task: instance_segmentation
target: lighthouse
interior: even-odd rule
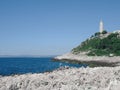
[[[100,22],[100,33],[102,33],[104,29],[104,26],[102,20]]]

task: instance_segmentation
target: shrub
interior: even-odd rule
[[[98,36],[90,39],[85,40],[87,41],[82,42],[82,44],[81,45],[77,47],[72,50],[73,52],[78,53],[81,51],[91,51],[87,54],[90,56],[93,56],[98,55],[96,56],[108,55],[108,57],[110,53],[111,55],[111,53],[117,56],[120,56],[120,38],[117,36],[120,34],[116,33],[113,33],[109,35],[109,36],[102,39],[99,37]],[[99,35],[97,32],[95,35]],[[105,32],[104,33],[105,35]]]

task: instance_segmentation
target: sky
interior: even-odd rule
[[[0,0],[0,55],[31,55],[35,56],[54,55],[58,55],[63,54],[68,52],[72,49],[77,46],[83,41],[94,33],[99,31],[99,24],[100,20],[103,20],[104,24],[104,29],[108,31],[109,32],[111,32],[115,30],[120,30],[120,0]]]

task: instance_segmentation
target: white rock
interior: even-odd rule
[[[0,78],[0,90],[60,90],[58,89],[63,90],[119,90],[120,88],[120,66],[116,67],[104,67],[88,68],[90,67],[84,68],[72,68],[60,70],[56,70],[52,72],[48,73],[49,72],[37,74],[27,74],[21,75],[9,76],[5,76]]]
[[[111,57],[107,56],[88,56],[84,54],[76,54],[78,55],[72,54],[71,52],[60,56],[55,57],[56,60],[61,60],[65,59],[70,60],[83,61],[93,61],[102,62],[113,63],[120,62],[120,56],[115,56]]]

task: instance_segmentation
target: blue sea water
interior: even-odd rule
[[[40,73],[48,71],[51,71],[56,69],[62,66],[77,67],[85,66],[87,65],[73,64],[62,62],[54,62],[50,59],[52,59],[52,56],[51,58],[49,57],[45,57],[43,58],[0,58],[0,75],[6,76],[7,75],[21,74],[30,73]]]

